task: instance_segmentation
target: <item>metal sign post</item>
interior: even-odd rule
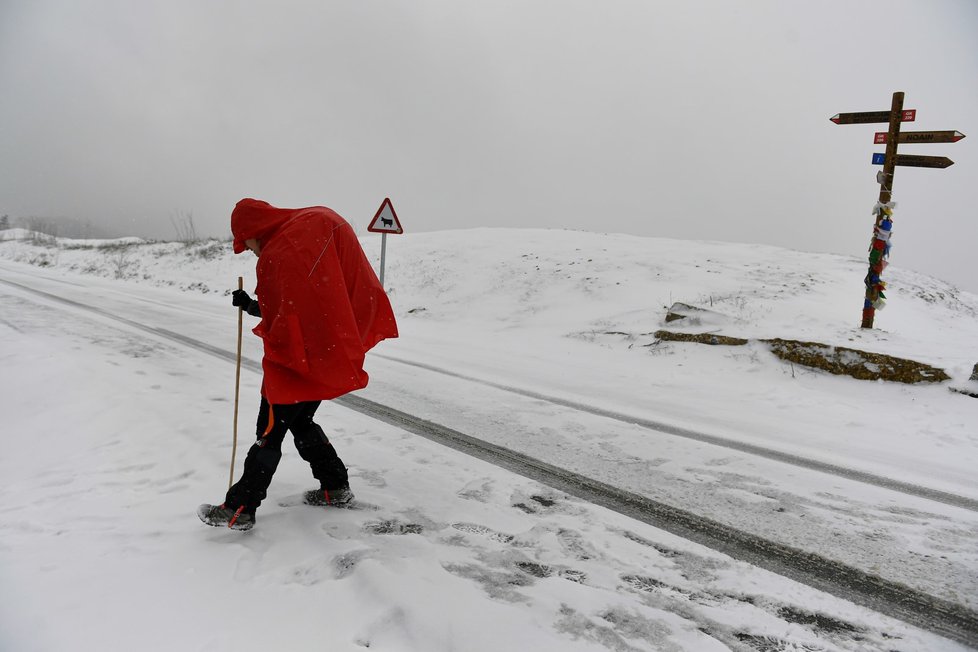
[[[900,132],[901,123],[915,121],[916,109],[903,110],[904,92],[894,92],[890,109],[886,111],[836,114],[829,120],[836,124],[857,124],[888,123],[888,132],[875,132],[874,144],[886,144],[885,154],[873,154],[872,164],[883,166],[883,170],[877,174],[877,181],[880,185],[879,199],[874,209],[875,221],[873,239],[870,246],[869,270],[864,280],[866,288],[861,324],[861,328],[873,328],[875,311],[883,306],[885,284],[881,277],[889,253],[893,211],[892,194],[894,171],[897,166],[935,168],[947,168],[954,162],[945,157],[910,155],[897,154],[898,144],[923,143],[955,143],[966,136],[958,131]]]
[[[380,269],[379,280],[382,287],[384,287],[385,268],[386,254],[386,242],[387,234],[386,232],[382,234],[382,246],[380,264]]]
[[[368,232],[382,233],[382,244],[379,279],[382,287],[384,286],[386,255],[386,239],[388,233],[401,234],[404,232],[389,198],[385,198],[368,227]]]

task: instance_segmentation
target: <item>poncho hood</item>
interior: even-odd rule
[[[264,201],[250,198],[244,198],[237,203],[231,215],[231,228],[233,236],[233,249],[235,254],[241,253],[247,249],[245,241],[251,239],[258,239],[264,246],[274,233],[292,218],[300,209],[285,209],[275,207]]]

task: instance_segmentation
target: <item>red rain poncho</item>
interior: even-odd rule
[[[352,227],[338,214],[325,206],[283,210],[256,199],[242,199],[236,206],[231,217],[235,254],[246,250],[245,240],[256,239],[261,243],[261,253],[257,265],[257,296],[263,320],[252,332],[262,338],[264,346],[262,393],[271,404],[289,404],[306,401],[328,400],[367,386],[368,376],[363,369],[365,353],[381,340],[398,336],[396,323],[389,300],[361,247]]]

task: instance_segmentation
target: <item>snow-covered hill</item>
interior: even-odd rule
[[[747,338],[781,338],[820,342],[916,359],[945,368],[954,379],[967,379],[978,359],[978,297],[937,279],[891,266],[886,271],[888,306],[878,313],[876,330],[859,329],[866,261],[846,256],[800,252],[770,246],[647,238],[617,234],[529,229],[471,229],[391,237],[386,273],[387,285],[401,319],[460,325],[474,334],[520,330],[548,337],[569,337],[596,341],[608,346],[649,344],[673,302],[680,302],[710,310],[718,317],[699,330]],[[48,239],[17,229],[1,233],[0,258],[62,270],[207,293],[227,293],[240,273],[247,278],[253,273],[251,255],[233,257],[229,242],[151,243],[136,239],[98,240]],[[366,251],[379,266],[379,237],[363,238]]]

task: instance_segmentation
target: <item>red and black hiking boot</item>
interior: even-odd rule
[[[317,506],[345,507],[350,506],[355,497],[348,485],[343,487],[334,489],[317,489],[304,492],[303,499],[306,504]]]
[[[235,530],[250,530],[255,524],[255,512],[246,512],[243,506],[236,509],[227,508],[224,504],[218,506],[207,504],[201,504],[197,510],[197,515],[203,523],[216,527],[226,527]]]

